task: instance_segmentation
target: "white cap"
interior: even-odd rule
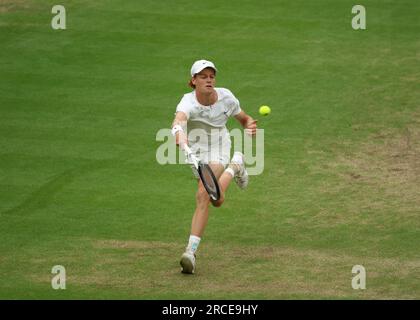
[[[191,70],[191,75],[192,77],[196,74],[200,72],[204,69],[207,68],[211,68],[215,70],[215,73],[217,70],[215,66],[211,61],[203,60],[199,60],[193,63]]]

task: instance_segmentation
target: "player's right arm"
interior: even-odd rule
[[[175,137],[177,146],[181,146],[184,144],[188,144],[187,134],[186,130],[187,120],[187,116],[184,112],[180,111],[179,110],[176,114],[172,124],[172,133]]]

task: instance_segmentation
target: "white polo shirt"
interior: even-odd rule
[[[181,111],[185,113],[189,122],[193,122],[198,121],[213,127],[224,128],[229,117],[239,114],[241,111],[239,100],[234,96],[230,90],[223,88],[215,88],[218,98],[217,102],[210,106],[205,106],[199,103],[196,97],[195,90],[184,95],[177,107],[176,112]]]
[[[189,135],[189,140],[190,146],[193,151],[199,148],[203,151],[209,152],[213,149],[222,147],[223,158],[229,157],[230,145],[230,138],[229,133],[226,127],[226,123],[230,117],[235,116],[241,112],[239,100],[235,97],[231,91],[225,88],[215,88],[218,98],[217,102],[210,106],[205,106],[199,103],[197,99],[195,90],[189,93],[185,94],[177,106],[176,112],[183,111],[186,115],[188,120],[187,125],[187,131]],[[202,137],[191,137],[190,134],[194,129],[203,129],[207,136],[207,144],[202,144],[199,140],[203,141]],[[226,162],[225,158],[222,162]]]

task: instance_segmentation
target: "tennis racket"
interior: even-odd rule
[[[213,172],[208,164],[202,163],[200,159],[199,160],[191,150],[188,145],[184,144],[183,147],[187,158],[194,166],[199,174],[201,180],[207,192],[212,200],[216,201],[220,199],[220,189],[216,178]]]

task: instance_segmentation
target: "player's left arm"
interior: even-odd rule
[[[243,111],[242,109],[236,116],[234,116],[236,120],[240,123],[245,130],[245,132],[252,136],[254,136],[256,134],[257,126],[257,121],[259,120],[254,119]]]

